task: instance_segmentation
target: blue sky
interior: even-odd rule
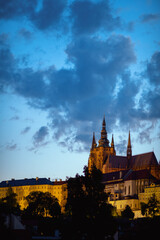
[[[30,1],[16,0],[0,0],[0,106],[1,110],[0,119],[0,181],[13,178],[51,177],[51,179],[60,178],[64,179],[68,176],[73,176],[77,173],[82,173],[84,165],[87,165],[93,130],[95,132],[97,141],[99,140],[103,116],[105,113],[109,141],[114,133],[117,155],[126,155],[128,132],[131,131],[131,137],[133,154],[137,154],[154,151],[158,161],[160,160],[160,30],[160,2],[156,0],[129,1],[125,0],[108,1],[104,0],[37,0]]]

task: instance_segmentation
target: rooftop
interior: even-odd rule
[[[37,178],[29,178],[31,179],[26,178],[17,180],[13,179],[5,181],[3,181],[0,183],[0,187],[5,187],[12,186],[10,187],[21,186],[38,185],[60,185],[65,183],[66,182],[61,180],[59,181],[57,180],[52,182],[50,179],[45,178],[41,178],[35,177]]]

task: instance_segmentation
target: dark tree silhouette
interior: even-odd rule
[[[1,213],[2,211],[6,213],[7,214],[11,214],[11,213],[15,214],[19,214],[20,212],[20,207],[17,201],[17,194],[13,192],[13,190],[11,186],[9,186],[6,193],[6,197],[1,199],[0,205],[0,209]]]
[[[146,203],[141,203],[141,211],[142,215],[144,215],[154,217],[159,213],[160,209],[159,202],[156,198],[155,194],[153,194],[151,198],[150,196],[150,200],[149,198],[147,205]]]
[[[134,218],[134,214],[129,205],[126,205],[125,209],[123,209],[125,210],[121,212],[122,217],[124,218],[133,219]]]
[[[77,174],[75,178],[68,178],[68,200],[66,206],[66,211],[70,220],[70,224],[67,225],[66,229],[66,233],[70,239],[81,239],[85,236],[85,239],[104,239],[106,236],[113,235],[116,228],[116,225],[113,217],[112,216],[113,206],[107,203],[108,195],[104,191],[104,185],[101,183],[102,179],[102,174],[100,170],[97,170],[94,166],[91,172],[88,171],[88,167],[84,167],[84,176],[80,176]],[[67,236],[64,238],[67,239]]]
[[[61,209],[57,199],[48,192],[47,192],[33,191],[35,192],[31,192],[26,198],[26,199],[28,203],[28,207],[24,210],[25,214],[36,216],[40,216],[47,217],[47,216],[58,217],[61,213]]]

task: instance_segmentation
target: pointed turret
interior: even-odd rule
[[[95,133],[93,132],[92,147],[91,148],[92,150],[97,146],[95,138]]]
[[[113,133],[112,136],[111,147],[114,147],[114,142]]]
[[[99,146],[108,147],[109,145],[109,140],[107,138],[106,124],[105,120],[105,116],[104,116],[102,124],[101,137],[101,139],[99,141]]]
[[[114,146],[114,138],[112,133],[112,135],[111,148],[111,153],[112,155],[116,155],[116,152]]]
[[[131,147],[131,143],[130,134],[130,130],[129,132],[128,143],[128,147]]]
[[[130,159],[132,155],[132,148],[131,143],[130,130],[129,133],[128,139],[127,152],[127,158]]]

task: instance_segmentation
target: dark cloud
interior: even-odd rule
[[[160,52],[155,52],[152,56],[150,60],[146,62],[146,69],[144,73],[143,74],[148,81],[149,85],[150,83],[150,87],[148,90],[144,90],[144,91],[141,98],[140,103],[141,112],[143,112],[143,116],[145,119],[149,119],[153,120],[158,119],[160,118]]]
[[[159,85],[160,87],[160,51],[159,53],[158,51],[154,53],[151,58],[150,62],[147,63],[147,75],[150,81],[150,83],[152,83],[156,85]]]
[[[27,15],[32,12],[33,12],[37,5],[37,0],[28,1],[18,0],[0,0],[0,10],[1,8],[0,15],[0,19],[11,19],[26,15]]]
[[[38,11],[34,11],[31,16],[31,19],[34,24],[40,29],[43,30],[55,25],[56,24],[60,21],[60,18],[63,12],[65,7],[66,7],[67,1],[68,0],[43,0],[42,2],[42,6],[40,10]]]
[[[30,40],[32,38],[33,34],[33,33],[24,28],[22,28],[19,30],[19,34],[27,40]]]
[[[21,132],[22,136],[23,135],[27,133],[28,133],[31,128],[32,127],[25,127]]]
[[[1,8],[0,15],[0,19],[12,19],[20,17],[27,17],[38,29],[43,30],[48,28],[54,26],[59,23],[62,14],[67,3],[67,0],[44,0],[40,1],[36,0],[29,1],[17,0],[0,0],[0,10]],[[25,34],[26,36],[26,31]]]
[[[7,44],[9,36],[9,35],[5,33],[1,33],[3,34],[0,34],[0,46],[7,47],[8,44]]]
[[[136,96],[139,91],[139,85],[134,79],[133,80],[129,71],[125,71],[121,76],[121,80],[122,80],[120,87],[120,88],[114,101],[113,102],[113,108],[117,111],[116,115],[120,122],[120,125],[132,126],[133,128],[136,123],[135,120],[136,116],[135,103],[136,102],[135,99]]]
[[[160,19],[160,14],[154,14],[150,13],[152,14],[144,14],[140,16],[140,19],[142,23],[146,23],[156,21]]]
[[[150,126],[146,126],[142,131],[141,130],[138,136],[137,141],[138,141],[142,144],[147,143],[145,142],[150,143],[152,142],[151,135],[151,131],[153,131],[154,124],[152,124],[154,123],[150,124]]]
[[[33,139],[34,146],[37,147],[42,145],[45,144],[44,141],[48,135],[49,134],[48,129],[46,126],[43,126],[34,134]]]
[[[1,79],[0,84],[0,91],[2,91],[3,92],[8,86],[12,86],[14,72],[17,66],[17,62],[14,57],[10,50],[11,49],[6,48],[2,48],[1,50],[0,48],[0,75]],[[4,88],[5,85],[5,89]]]
[[[39,108],[49,112],[50,126],[53,132],[53,138],[62,146],[66,146],[69,150],[74,151],[86,150],[90,147],[92,131],[100,132],[100,127],[103,114],[106,113],[107,125],[107,129],[109,132],[116,127],[124,128],[134,128],[137,132],[141,126],[140,120],[145,120],[160,119],[160,114],[159,67],[159,52],[154,53],[150,60],[146,62],[146,70],[139,74],[138,82],[131,74],[129,70],[130,66],[136,62],[136,57],[134,51],[134,46],[130,38],[119,35],[112,35],[104,40],[84,35],[84,36],[74,37],[66,49],[67,59],[72,66],[70,69],[64,68],[57,70],[54,66],[50,66],[48,69],[35,71],[30,68],[22,68],[18,67],[18,62],[7,48],[2,50],[0,54],[4,57],[0,59],[2,68],[0,70],[2,74],[1,89],[5,90],[9,88],[15,93],[25,97],[30,105],[35,108]],[[49,134],[47,127],[43,126],[37,131],[33,137],[33,149],[49,143],[45,140]],[[141,89],[141,78],[146,80],[148,84],[152,84],[152,88],[148,88]],[[138,107],[135,107],[136,99],[138,92],[141,91]],[[121,151],[121,146],[117,145],[120,153]]]
[[[115,145],[116,153],[122,155],[126,155],[127,149],[127,140],[122,139],[124,140],[120,139],[120,143],[118,143]]]
[[[95,123],[101,119],[104,113],[111,116],[110,124],[114,124],[117,118],[123,119],[125,113],[125,122],[129,119],[134,103],[134,98],[138,88],[135,83],[131,81],[131,77],[127,72],[130,65],[136,62],[136,58],[134,52],[133,45],[130,38],[119,35],[111,35],[107,40],[102,40],[85,36],[74,39],[68,46],[66,50],[68,61],[72,63],[73,68],[56,70],[53,66],[44,71],[34,71],[31,69],[19,69],[12,71],[13,78],[9,78],[3,84],[5,85],[9,82],[14,91],[27,99],[29,103],[32,107],[39,108],[50,111],[50,118],[53,120],[51,125],[54,130],[54,138],[63,144],[70,143],[65,138],[69,136],[72,141],[78,144],[86,142],[89,137]],[[6,63],[12,67],[16,59],[10,57],[11,53],[6,54],[7,61],[3,62],[4,68]],[[119,79],[121,79],[121,89],[115,97],[113,94],[117,86]],[[34,137],[35,144],[39,139],[39,131]],[[127,110],[129,115],[126,114]]]
[[[96,2],[94,2],[87,0],[85,1],[74,1],[71,6],[71,13],[70,17],[73,23],[73,30],[76,34],[89,33],[93,33],[96,31],[101,29],[106,30],[112,30],[118,27],[120,27],[121,24],[120,17],[114,17],[112,13],[112,11],[107,0],[103,0]]]
[[[32,71],[34,70],[30,68],[26,68],[20,71],[16,73],[15,72],[13,84],[16,92],[25,97],[30,98],[43,99],[45,94],[46,88],[47,87],[44,81],[44,79],[45,75],[43,71],[36,71],[38,72]],[[37,88],[38,86],[38,90]]]

